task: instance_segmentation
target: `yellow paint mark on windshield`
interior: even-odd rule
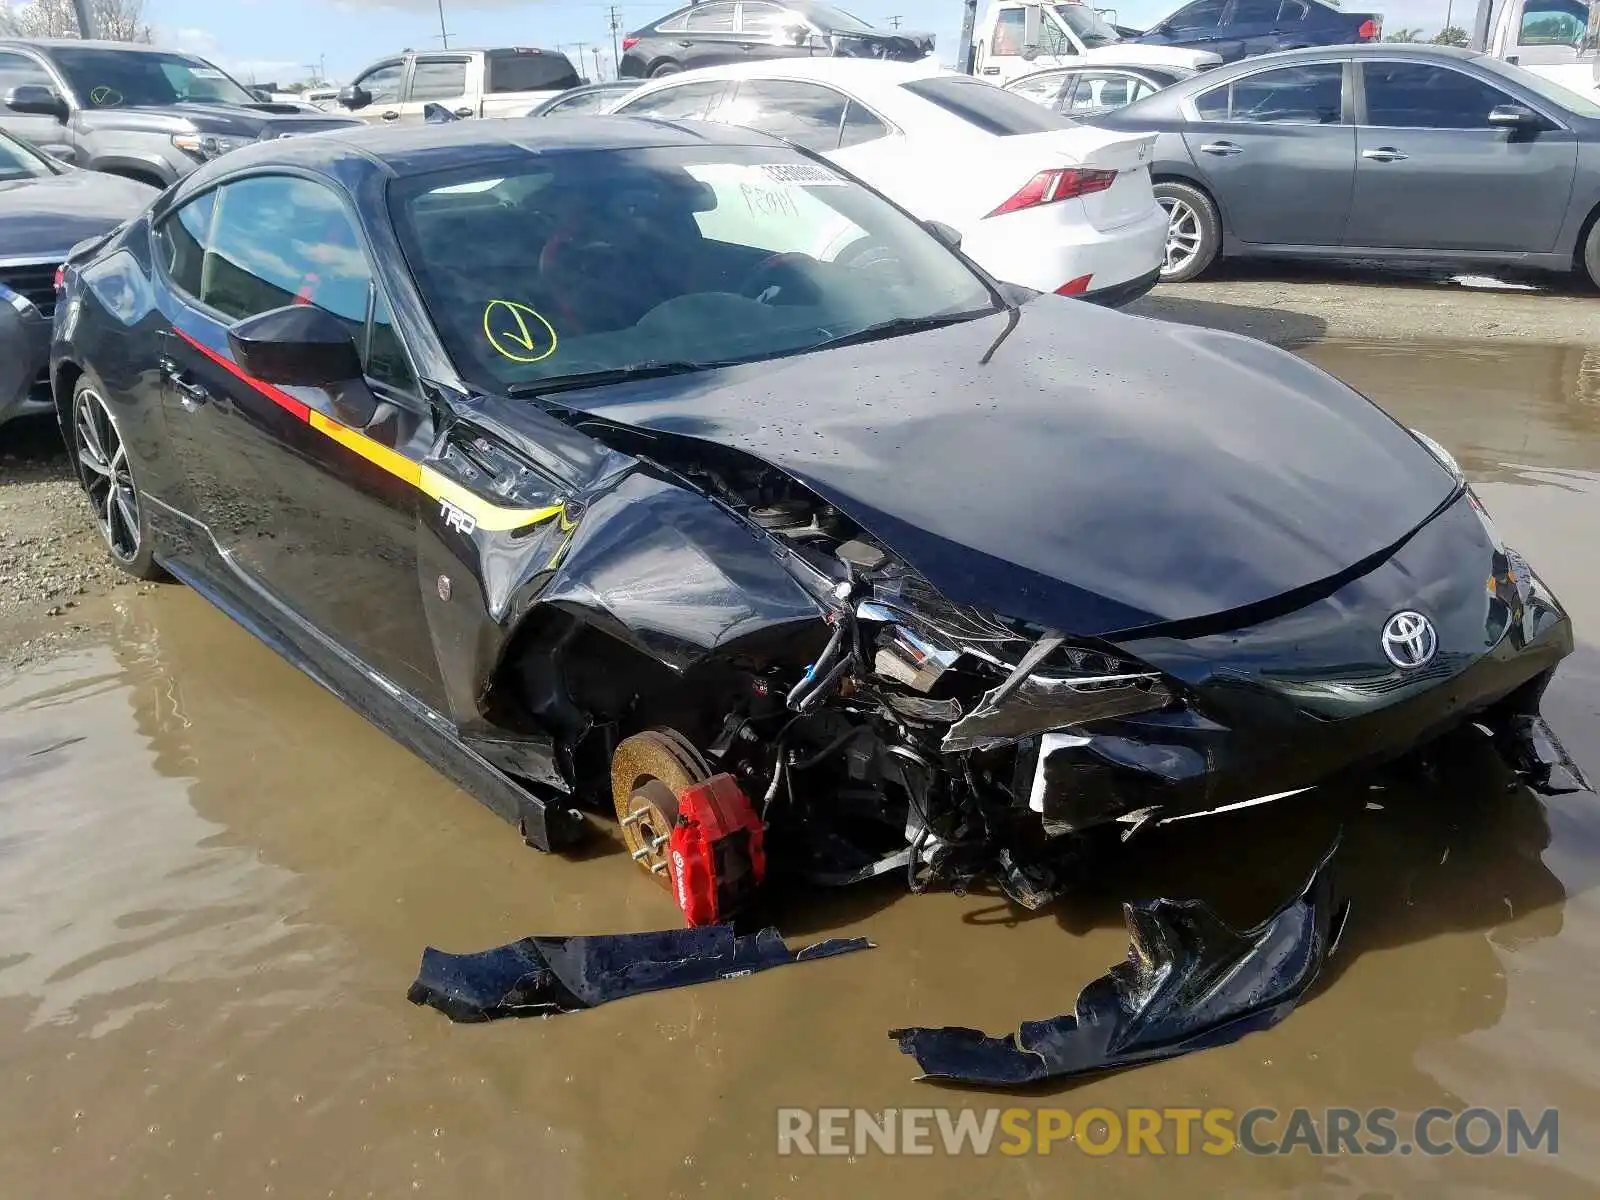
[[[554,328],[546,318],[529,306],[513,301],[498,299],[486,304],[483,317],[483,330],[487,341],[502,356],[519,363],[537,363],[551,356],[557,348],[559,338]]]

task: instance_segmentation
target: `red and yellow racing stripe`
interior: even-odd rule
[[[441,504],[447,504],[471,517],[478,528],[490,531],[514,531],[561,516],[563,504],[530,509],[505,507],[484,499],[428,466],[415,461],[360,432],[330,418],[277,387],[247,374],[235,363],[179,330],[175,331],[184,342],[295,417],[392,476],[406,482]]]

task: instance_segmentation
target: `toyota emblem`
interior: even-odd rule
[[[1423,666],[1433,658],[1438,647],[1437,633],[1430,620],[1419,612],[1404,611],[1391,616],[1383,630],[1381,640],[1384,653],[1394,665],[1403,669],[1413,669]]]

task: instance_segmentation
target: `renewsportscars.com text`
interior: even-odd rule
[[[782,1108],[777,1111],[777,1151],[779,1155],[837,1156],[887,1155],[1010,1156],[1076,1153],[1088,1155],[1219,1156],[1237,1152],[1260,1156],[1303,1154],[1315,1156],[1558,1154],[1560,1113],[1555,1109],[1430,1108],[1408,1115],[1391,1108],[1246,1109],[1182,1107],[1070,1110],[1062,1108],[914,1108],[873,1110],[844,1108]]]

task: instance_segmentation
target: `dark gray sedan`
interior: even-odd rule
[[[1191,280],[1222,255],[1446,262],[1468,267],[1513,265],[1564,272],[1579,271],[1600,284],[1600,105],[1510,64],[1455,48],[1379,43],[1281,52],[1214,69],[1117,110],[1085,117],[1085,123],[1112,129],[1155,130],[1160,133],[1151,170],[1157,195],[1171,219],[1163,281]]]

